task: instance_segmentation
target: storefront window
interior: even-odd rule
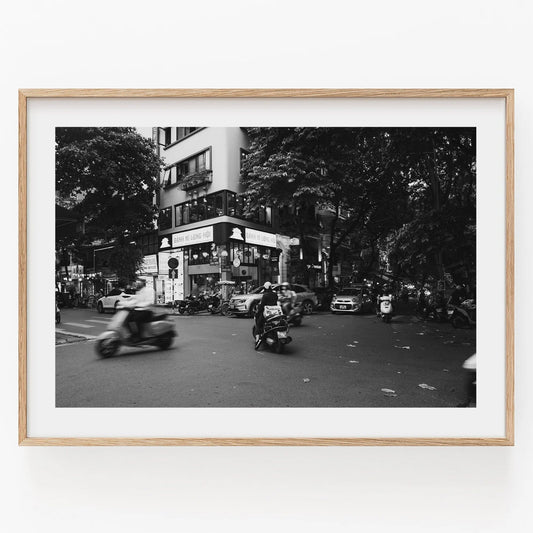
[[[189,260],[189,265],[194,265],[209,264],[211,259],[211,243],[205,243],[203,244],[196,245],[188,248]]]

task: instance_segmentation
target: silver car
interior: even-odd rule
[[[338,313],[363,313],[372,311],[372,301],[369,289],[363,285],[354,285],[354,286],[343,289],[333,296],[330,306],[330,309],[333,314]]]
[[[234,295],[229,302],[229,310],[232,315],[253,316],[264,291],[264,287],[259,287],[249,293],[241,295]],[[315,293],[305,286],[298,284],[291,284],[290,287],[296,294],[296,303],[301,305],[303,314],[311,314],[318,305],[318,299]],[[281,284],[273,284],[273,290],[279,292]]]

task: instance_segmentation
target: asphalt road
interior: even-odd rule
[[[59,331],[86,336],[88,340],[57,345],[56,350],[56,407],[453,407],[465,399],[463,361],[475,352],[475,330],[454,330],[449,324],[424,323],[412,316],[396,316],[390,324],[384,324],[372,315],[355,316],[324,313],[305,317],[302,327],[290,328],[293,341],[281,356],[268,350],[254,351],[251,331],[252,319],[204,315],[174,317],[179,334],[171,349],[164,351],[148,348],[121,348],[117,356],[101,360],[96,356],[94,338],[104,330],[112,315],[99,315],[94,310],[63,309]]]

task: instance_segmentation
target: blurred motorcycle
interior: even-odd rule
[[[119,308],[108,325],[106,330],[96,339],[96,352],[102,358],[110,357],[116,354],[121,346],[133,346],[137,347],[149,345],[154,346],[163,350],[170,348],[174,338],[178,336],[176,328],[173,321],[169,319],[167,313],[157,308],[149,309],[143,308],[143,311],[148,311],[149,319],[143,322],[142,334],[139,336],[135,336],[129,324],[132,322],[132,313],[136,310],[131,308]]]

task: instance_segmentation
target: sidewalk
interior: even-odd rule
[[[83,341],[87,340],[87,337],[80,335],[68,334],[61,332],[56,331],[55,333],[56,339],[55,346],[70,343],[74,343]]]

